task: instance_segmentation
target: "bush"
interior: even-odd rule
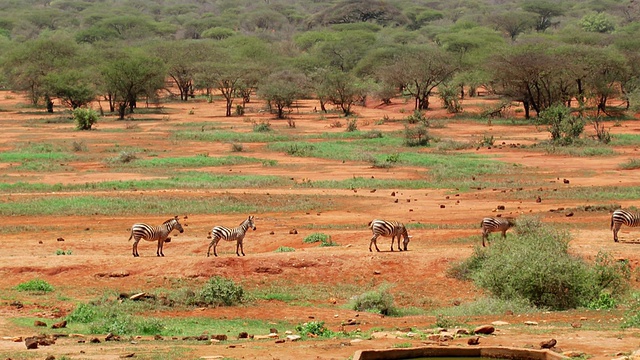
[[[333,335],[333,332],[326,328],[324,322],[320,321],[312,321],[305,323],[296,325],[296,329],[301,335],[306,336],[311,335],[315,336],[328,337]]]
[[[231,280],[216,276],[209,279],[209,280],[200,290],[198,297],[200,305],[225,306],[231,306],[242,303],[244,300],[244,291],[242,287],[236,284]]]
[[[570,109],[563,105],[554,105],[541,112],[539,119],[540,123],[548,125],[547,129],[550,133],[552,138],[552,142],[561,145],[568,145],[574,142],[583,133],[585,124],[583,120],[572,115]]]
[[[33,279],[26,282],[17,285],[15,288],[18,291],[30,292],[39,293],[45,293],[49,292],[54,291],[54,287],[47,282],[43,280],[39,279]]]
[[[330,241],[331,237],[329,235],[322,233],[312,233],[304,238],[302,242],[306,243],[325,242]]]
[[[538,219],[520,218],[516,226],[516,235],[507,241],[497,242],[483,251],[479,250],[453,273],[460,277],[470,277],[480,286],[499,299],[510,300],[525,299],[537,307],[558,310],[587,306],[597,301],[605,292],[616,298],[626,291],[630,272],[626,264],[614,262],[607,254],[599,254],[594,264],[590,265],[581,259],[569,254],[569,234],[541,224]]]
[[[255,123],[253,126],[253,131],[256,132],[268,132],[272,130],[271,127],[270,123],[267,121],[263,121],[259,123]]]
[[[622,328],[640,328],[640,293],[634,292],[631,296],[628,306],[629,307],[625,314],[623,323]]]
[[[427,146],[431,139],[429,135],[428,128],[425,124],[420,124],[413,126],[405,125],[404,136],[404,145],[412,147],[423,146]]]
[[[283,246],[281,246],[274,251],[274,252],[278,253],[287,252],[295,252],[295,248]]]
[[[347,126],[346,131],[349,132],[354,132],[358,130],[357,123],[357,119],[349,119],[347,123]]]
[[[397,311],[394,306],[394,299],[392,295],[389,291],[389,285],[382,285],[379,289],[367,292],[357,296],[354,298],[352,308],[358,311],[365,311],[378,313],[384,315],[393,315],[397,313]]]
[[[239,143],[233,143],[231,144],[232,148],[231,151],[234,152],[241,152],[245,149],[244,148],[243,144]]]
[[[91,130],[92,126],[97,122],[99,118],[99,114],[95,110],[86,108],[77,108],[73,110],[73,117],[76,124],[76,128],[79,130]]]
[[[77,306],[71,313],[67,315],[66,320],[70,322],[83,323],[90,323],[94,321],[98,316],[98,311],[94,305],[86,304],[82,303]]]

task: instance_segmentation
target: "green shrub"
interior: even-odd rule
[[[384,315],[393,315],[398,312],[394,306],[394,300],[393,296],[389,291],[389,285],[381,285],[378,289],[364,293],[355,297],[353,301],[352,309],[359,311],[365,311],[378,313]]]
[[[326,247],[339,246],[338,244],[331,239],[331,237],[326,238],[328,239],[321,239],[321,244],[318,246],[322,247]]]
[[[640,167],[640,159],[634,158],[632,158],[627,161],[619,165],[619,168],[626,170],[630,170],[639,169]]]
[[[76,128],[79,130],[91,130],[92,126],[97,122],[99,118],[99,114],[95,110],[86,108],[77,108],[73,110],[73,117],[76,124]]]
[[[347,126],[346,131],[349,132],[354,132],[358,130],[357,123],[357,119],[349,119],[347,123]]]
[[[90,323],[97,319],[99,314],[97,308],[93,305],[89,304],[81,303],[69,314],[67,315],[66,320],[70,322],[83,323]]]
[[[225,306],[231,306],[239,304],[244,301],[244,291],[242,287],[236,284],[231,280],[216,276],[209,279],[209,280],[200,290],[198,297],[200,305]]]
[[[272,130],[271,128],[271,124],[267,121],[263,121],[259,123],[255,123],[253,126],[253,131],[256,132],[268,132]]]
[[[590,265],[581,259],[569,253],[569,234],[541,224],[538,219],[524,217],[517,222],[515,236],[506,241],[497,242],[488,247],[485,252],[476,252],[474,260],[470,260],[467,267],[472,273],[470,277],[480,286],[496,297],[504,300],[525,299],[537,307],[560,310],[585,306],[595,301],[604,293],[608,293],[615,297],[620,295],[627,289],[629,273],[628,266],[616,263],[606,254],[598,254],[594,265]]]
[[[283,246],[281,246],[274,251],[274,252],[278,253],[285,252],[295,252],[295,248]]]
[[[302,336],[306,336],[310,334],[314,336],[329,337],[333,335],[333,332],[326,328],[324,322],[320,321],[312,321],[305,323],[296,325],[296,329]]]
[[[54,287],[47,282],[41,279],[34,279],[18,284],[15,288],[16,290],[21,291],[39,293],[45,293],[49,292],[54,291]]]
[[[57,255],[71,255],[72,253],[72,251],[71,250],[67,250],[57,249],[55,253]]]
[[[636,292],[631,294],[631,298],[628,302],[628,309],[625,313],[624,320],[622,326],[624,328],[640,328],[640,293]]]
[[[429,135],[428,128],[425,124],[419,124],[413,126],[405,125],[404,136],[404,145],[409,147],[426,146],[428,145],[431,139]]]
[[[244,148],[243,144],[239,143],[231,143],[232,147],[231,151],[234,152],[241,152],[245,149]]]
[[[304,243],[308,243],[325,242],[330,241],[331,237],[329,235],[322,233],[312,233],[304,238],[303,241]]]
[[[563,105],[554,105],[541,112],[539,119],[540,123],[548,126],[547,130],[550,132],[553,142],[559,145],[569,145],[579,138],[584,130],[585,122],[580,118],[573,116],[570,109]]]

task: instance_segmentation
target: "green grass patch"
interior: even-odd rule
[[[236,156],[211,157],[207,155],[198,155],[190,157],[177,157],[159,158],[141,159],[135,160],[127,164],[126,167],[148,168],[153,169],[181,168],[209,167],[222,166],[242,165],[256,163],[263,163],[264,160],[256,158]]]
[[[619,165],[619,168],[625,170],[630,170],[639,169],[640,167],[640,159],[636,158],[632,158],[627,161]]]
[[[181,197],[144,195],[128,197],[106,196],[70,196],[58,197],[50,196],[25,199],[6,199],[0,203],[0,214],[7,216],[27,215],[31,216],[44,215],[121,215],[170,214],[253,213],[261,213],[267,211],[293,212],[300,211],[325,211],[332,208],[332,201],[330,196],[270,195],[254,195],[248,196],[226,195],[193,199]]]
[[[278,253],[289,252],[295,252],[295,248],[283,246],[279,246],[274,252]]]
[[[612,141],[611,139],[610,145],[617,146],[636,146],[640,145],[640,134],[628,134],[623,133],[619,134],[611,134]]]
[[[510,193],[508,198],[517,200],[533,199],[538,195],[545,199],[560,199],[583,200],[590,203],[611,201],[634,200],[640,199],[640,187],[634,186],[591,186],[587,187],[574,187],[555,191],[552,189],[546,189],[542,191],[532,190],[527,190]]]
[[[44,280],[40,279],[34,279],[18,284],[14,289],[21,292],[40,293],[46,293],[54,291],[54,287]]]
[[[172,134],[171,138],[175,140],[205,141],[216,142],[230,142],[253,143],[268,143],[286,141],[291,140],[291,136],[284,134],[279,134],[273,131],[267,132],[248,132],[246,133],[216,130],[217,131],[178,131]]]
[[[454,317],[466,317],[492,315],[502,315],[510,311],[515,314],[528,314],[540,312],[541,310],[531,305],[528,301],[520,299],[508,300],[491,297],[482,297],[471,302],[465,303],[455,306],[437,309],[430,312],[431,315],[438,315]]]
[[[331,238],[331,236],[323,233],[313,233],[303,238],[303,243],[308,243],[325,242],[329,242]]]
[[[377,289],[363,293],[357,296],[352,300],[351,307],[353,310],[360,311],[365,311],[372,312],[384,315],[397,315],[397,310],[394,304],[394,300],[393,296],[390,292],[390,285],[384,284]]]

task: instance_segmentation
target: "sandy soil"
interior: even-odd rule
[[[235,225],[245,218],[241,215],[188,214],[187,230],[164,245],[165,258],[155,257],[155,244],[142,242],[139,247],[140,258],[132,258],[129,231],[132,222],[160,223],[169,216],[15,216],[3,218],[3,227],[26,230],[4,232],[0,257],[0,289],[7,289],[37,276],[63,289],[68,298],[90,300],[106,289],[129,291],[162,287],[169,278],[205,279],[218,274],[248,284],[270,283],[371,284],[391,283],[399,305],[422,304],[426,309],[468,302],[483,294],[471,284],[446,277],[446,270],[451,264],[472,254],[474,243],[451,240],[480,234],[477,225],[482,217],[495,215],[497,205],[505,205],[504,215],[539,214],[544,221],[567,224],[573,235],[572,251],[590,259],[603,250],[630,261],[635,270],[640,257],[636,231],[623,227],[620,243],[614,243],[609,229],[609,214],[602,212],[577,212],[571,217],[554,210],[598,203],[527,198],[499,189],[480,188],[464,192],[430,189],[402,190],[366,189],[341,190],[285,187],[264,189],[166,190],[156,192],[195,199],[231,194],[245,198],[285,194],[323,195],[332,205],[332,210],[288,213],[268,212],[256,214],[257,231],[248,233],[245,243],[245,257],[236,257],[234,244],[220,243],[218,258],[206,258],[207,233],[214,224]],[[154,178],[133,172],[116,171],[103,160],[115,156],[114,146],[142,148],[159,156],[232,155],[229,144],[171,140],[170,133],[191,123],[238,131],[251,131],[251,121],[269,120],[274,130],[295,135],[345,131],[343,127],[331,127],[335,121],[347,122],[336,114],[322,115],[313,111],[317,104],[303,101],[291,115],[297,127],[291,128],[262,111],[263,103],[253,102],[244,118],[225,118],[222,102],[164,103],[164,114],[134,114],[127,122],[108,117],[101,119],[94,131],[75,131],[71,123],[48,123],[42,120],[58,118],[62,113],[47,114],[27,107],[21,94],[0,93],[0,151],[8,151],[29,143],[48,143],[69,147],[74,142],[83,142],[94,159],[61,163],[59,171],[24,171],[9,163],[0,164],[1,181],[76,184],[100,181]],[[306,306],[293,306],[278,301],[260,302],[242,307],[203,309],[163,316],[190,316],[287,320],[294,324],[314,319],[324,321],[331,330],[340,330],[343,321],[357,317],[361,330],[384,329],[390,333],[382,338],[353,342],[341,339],[278,343],[267,339],[216,345],[194,345],[168,340],[138,339],[135,345],[125,342],[96,345],[78,344],[76,339],[60,339],[56,345],[27,352],[23,344],[0,339],[0,353],[13,354],[12,358],[42,358],[50,354],[76,359],[115,359],[131,351],[144,358],[182,346],[190,347],[189,357],[216,356],[237,359],[346,359],[358,349],[387,348],[403,344],[422,345],[424,341],[395,335],[394,330],[435,328],[436,316],[383,317],[367,313],[357,314],[344,306],[347,301],[337,292]],[[544,190],[605,185],[639,186],[638,170],[620,170],[617,165],[638,154],[635,147],[616,148],[617,155],[602,157],[569,157],[522,149],[518,144],[529,144],[549,137],[547,132],[534,126],[493,125],[453,119],[445,127],[433,129],[432,134],[443,139],[476,142],[489,133],[496,139],[495,146],[465,150],[523,166],[531,176],[547,183]],[[536,347],[540,341],[556,338],[559,349],[580,351],[595,359],[610,359],[640,348],[638,329],[611,331],[611,323],[618,324],[623,311],[605,311],[570,311],[526,315],[474,316],[464,319],[468,324],[479,325],[501,320],[511,324],[498,326],[495,334],[481,338],[481,345]],[[424,169],[397,167],[378,170],[363,162],[346,162],[292,157],[282,153],[264,152],[264,144],[246,144],[243,155],[278,160],[279,167],[248,165],[206,169],[212,172],[286,176],[297,182],[360,177],[418,179],[426,177]],[[379,240],[380,253],[368,252],[370,234],[365,225],[373,218],[397,219],[409,223],[446,224],[440,228],[413,230],[408,252],[390,252],[388,239]],[[22,309],[11,305],[11,300],[2,296],[0,303],[0,337],[27,336],[37,333],[38,329],[17,327],[10,318],[24,316],[62,317],[72,309],[63,304],[26,304]],[[398,101],[391,105],[357,108],[359,130],[402,130],[402,118],[412,111],[411,104]],[[323,248],[302,243],[303,238],[316,230],[309,230],[309,225],[337,225],[322,230],[342,246]],[[3,201],[41,196],[74,196],[74,192],[43,194],[0,194]],[[628,122],[611,129],[612,133],[635,133],[640,131],[640,124]],[[296,247],[295,253],[273,253],[280,246]],[[431,119],[448,116],[438,109],[426,113]],[[61,246],[74,252],[72,256],[55,256]],[[464,338],[448,342],[448,346],[467,346]],[[121,191],[121,196],[136,197],[141,191]],[[361,228],[344,230],[339,225],[363,224]],[[535,329],[524,325],[525,320],[539,322]],[[390,120],[382,124],[375,124],[386,115]],[[483,104],[483,99],[473,99],[473,104]],[[622,206],[634,205],[627,201],[619,201]]]

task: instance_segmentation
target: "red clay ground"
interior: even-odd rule
[[[574,237],[570,246],[575,253],[591,259],[601,250],[629,260],[635,269],[640,258],[640,247],[634,243],[638,235],[626,227],[621,232],[622,243],[614,243],[609,229],[609,214],[602,212],[576,212],[572,218],[549,210],[595,204],[599,202],[522,199],[514,193],[496,201],[500,189],[484,189],[461,192],[429,189],[407,190],[364,189],[342,190],[303,188],[271,188],[267,189],[171,190],[157,192],[197,199],[230,195],[260,198],[277,194],[328,195],[334,210],[284,213],[268,212],[256,214],[257,231],[248,233],[245,243],[246,257],[236,258],[232,243],[219,244],[219,258],[206,258],[207,232],[215,224],[234,225],[244,219],[244,215],[189,214],[187,231],[165,245],[165,258],[155,257],[155,244],[140,242],[140,258],[132,258],[128,230],[135,221],[159,224],[169,216],[33,216],[4,217],[3,226],[39,230],[4,233],[0,255],[0,289],[7,289],[38,276],[63,290],[65,297],[88,300],[98,297],[104,288],[126,292],[165,286],[168,279],[182,278],[204,280],[217,274],[252,286],[256,284],[392,284],[398,306],[421,305],[428,309],[468,302],[483,294],[470,283],[453,280],[444,274],[451,264],[472,254],[474,243],[451,240],[480,234],[477,225],[482,217],[492,215],[497,205],[505,205],[504,215],[539,214],[544,221],[568,224]],[[113,171],[103,160],[118,155],[111,151],[116,144],[147,149],[162,156],[231,155],[229,144],[171,140],[169,134],[182,124],[199,123],[240,131],[251,131],[251,123],[237,117],[225,118],[222,102],[164,103],[164,115],[132,115],[145,121],[118,121],[109,117],[101,119],[94,131],[75,131],[72,124],[45,123],[39,119],[60,117],[25,108],[23,96],[6,92],[0,95],[0,151],[6,151],[28,142],[70,145],[73,141],[85,143],[96,160],[63,164],[60,171],[35,172],[19,171],[9,164],[0,164],[0,177],[4,182],[75,183],[145,178],[139,174]],[[639,186],[638,170],[620,170],[618,165],[637,155],[636,147],[616,148],[617,155],[602,157],[569,157],[525,150],[508,144],[529,144],[548,138],[547,132],[534,126],[489,125],[478,122],[453,119],[444,127],[430,130],[432,135],[445,139],[478,143],[486,133],[495,136],[496,147],[465,150],[523,166],[529,174],[548,183],[544,190],[603,185]],[[359,349],[392,347],[401,344],[422,345],[423,340],[392,336],[354,343],[341,339],[277,344],[272,340],[250,341],[228,345],[195,345],[141,338],[140,343],[78,344],[75,339],[60,339],[56,345],[26,352],[23,343],[0,340],[0,353],[15,358],[44,358],[48,353],[73,359],[113,359],[132,351],[140,358],[163,358],[157,354],[176,346],[190,347],[189,357],[218,356],[235,359],[346,359]],[[640,330],[619,330],[622,310],[538,313],[530,315],[472,316],[461,320],[473,326],[503,320],[512,325],[498,326],[495,335],[482,338],[481,345],[536,346],[540,341],[556,338],[559,349],[580,351],[593,359],[608,359],[640,349]],[[245,144],[244,155],[276,160],[280,166],[247,165],[209,169],[213,172],[286,176],[298,182],[357,177],[417,179],[426,177],[424,169],[397,167],[377,170],[364,162],[346,162],[292,157],[285,154],[262,152],[264,144]],[[337,288],[335,292],[306,306],[292,306],[279,301],[260,302],[240,307],[209,309],[163,315],[286,320],[294,324],[314,319],[326,322],[330,329],[338,331],[342,321],[356,317]],[[388,239],[379,240],[380,253],[368,252],[370,233],[365,225],[374,217],[446,225],[442,228],[410,231],[413,238],[406,253],[388,252]],[[291,114],[296,124],[295,130],[259,110],[263,104],[256,102],[243,119],[270,120],[274,130],[297,135],[346,130],[330,126],[339,116],[313,113],[314,102],[303,102],[301,108]],[[17,327],[10,318],[22,316],[64,316],[71,308],[33,304],[17,310],[4,296],[0,305],[0,337],[36,335],[38,329]],[[388,131],[404,127],[400,121],[411,111],[411,105],[400,102],[387,106],[357,108],[359,129]],[[358,315],[361,330],[434,329],[436,316],[382,317],[365,312]],[[321,230],[342,246],[324,248],[302,243],[302,239],[314,231],[308,225],[337,225]],[[28,194],[1,194],[2,201],[37,196],[71,196],[75,193]],[[624,121],[623,126],[610,129],[613,134],[640,132],[640,124]],[[56,256],[54,252],[62,246],[57,237],[64,238],[63,248],[73,250],[73,256]],[[280,246],[295,247],[295,253],[273,253]],[[431,119],[446,116],[440,109],[426,113]],[[339,225],[363,224],[358,230],[343,230]],[[451,341],[448,346],[467,346],[464,338]],[[488,101],[473,99],[467,111]],[[122,191],[120,196],[135,197],[142,192]],[[375,122],[386,115],[392,120],[380,125]],[[539,322],[535,327],[522,325],[528,320]],[[623,207],[636,204],[617,200]],[[127,277],[109,277],[124,272]],[[581,322],[580,329],[570,326]]]

